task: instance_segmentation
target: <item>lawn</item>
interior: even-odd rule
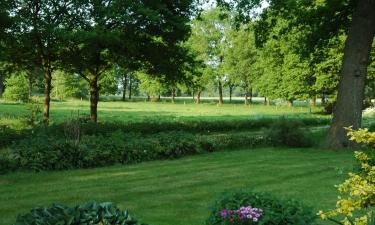
[[[209,206],[218,194],[224,191],[240,188],[247,188],[262,191],[268,191],[276,195],[292,197],[300,200],[312,206],[316,209],[327,209],[334,206],[337,194],[334,185],[342,182],[347,172],[352,169],[353,161],[353,154],[349,151],[336,152],[310,149],[262,148],[258,149],[245,149],[234,151],[226,151],[182,158],[177,160],[157,161],[125,166],[115,166],[95,169],[33,173],[19,172],[0,176],[0,224],[5,225],[13,224],[17,214],[28,212],[32,207],[49,205],[55,202],[70,204],[80,203],[91,200],[116,202],[123,209],[128,208],[137,218],[152,225],[199,225],[203,223],[209,212]]]
[[[99,121],[121,121],[125,122],[129,121],[136,122],[155,120],[160,121],[167,121],[176,120],[180,121],[203,120],[223,120],[244,119],[264,117],[284,116],[295,117],[307,117],[322,118],[323,116],[312,113],[321,110],[318,108],[312,108],[304,106],[289,107],[285,106],[265,106],[261,104],[256,104],[248,106],[241,104],[226,104],[219,106],[214,102],[209,102],[198,105],[190,102],[185,103],[181,100],[174,104],[168,102],[160,102],[156,103],[140,101],[132,102],[123,102],[119,101],[113,102],[109,102],[103,101],[98,104],[98,115]],[[89,101],[71,100],[72,101],[59,102],[55,101],[51,102],[50,120],[53,122],[61,122],[69,118],[78,114],[83,115],[89,115]],[[26,104],[20,104],[0,102],[0,124],[15,124],[19,123],[19,117],[31,116],[31,112]]]

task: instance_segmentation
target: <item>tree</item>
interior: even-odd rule
[[[22,101],[27,102],[29,98],[28,91],[28,82],[25,73],[13,73],[12,75],[5,80],[5,84],[6,88],[3,97],[8,100],[17,101]]]
[[[7,53],[14,62],[20,59],[27,59],[28,63],[34,63],[43,70],[45,83],[44,88],[45,99],[44,104],[44,120],[48,123],[49,116],[52,73],[57,63],[59,52],[63,45],[61,42],[61,34],[63,34],[66,20],[72,20],[73,16],[71,8],[72,1],[63,1],[55,0],[37,1],[9,0],[11,7],[7,10],[13,25],[7,29],[8,38],[6,43],[7,49],[11,51]]]
[[[125,64],[135,64],[147,70],[147,74],[159,75],[163,74],[169,77],[177,76],[180,66],[185,59],[185,53],[177,43],[187,38],[189,30],[187,23],[191,15],[192,1],[188,0],[175,2],[171,1],[143,1],[139,2],[115,0],[101,0],[92,2],[80,1],[74,5],[77,21],[72,21],[71,30],[66,37],[67,44],[64,64],[79,74],[90,84],[90,113],[92,121],[97,121],[97,107],[100,87],[98,83],[101,76],[114,65],[126,62]]]
[[[255,39],[253,31],[251,29],[251,25],[242,25],[239,30],[231,30],[229,37],[230,47],[227,49],[226,58],[224,61],[224,66],[227,73],[230,81],[230,85],[238,85],[242,87],[245,91],[245,104],[251,103],[253,85],[257,75],[257,72],[255,66],[257,60],[258,54],[255,44]],[[231,98],[231,92],[230,95]]]
[[[369,0],[359,0],[348,33],[348,37],[345,44],[344,55],[340,76],[339,87],[336,105],[333,116],[333,121],[326,142],[326,146],[332,148],[340,148],[349,146],[353,143],[347,138],[344,127],[353,126],[354,130],[361,127],[362,117],[362,106],[364,98],[364,93],[365,81],[367,77],[367,69],[369,62],[369,58],[375,31],[375,1]]]
[[[212,8],[203,13],[200,18],[194,20],[192,24],[192,34],[189,40],[189,44],[195,53],[200,54],[199,59],[203,61],[210,69],[204,72],[211,72],[211,78],[217,82],[217,87],[219,91],[219,104],[223,104],[223,83],[225,79],[225,73],[223,69],[224,53],[228,43],[226,39],[226,34],[230,28],[229,17],[223,9],[219,8]]]

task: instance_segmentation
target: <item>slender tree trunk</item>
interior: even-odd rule
[[[175,103],[176,91],[177,90],[173,87],[171,91],[172,97],[171,95],[171,99],[172,103]]]
[[[232,98],[233,86],[231,85],[229,85],[229,101],[232,102]]]
[[[200,104],[201,102],[201,92],[202,92],[200,88],[198,90],[196,101],[197,104]]]
[[[291,107],[293,106],[293,100],[288,100],[288,106]]]
[[[122,101],[125,101],[126,99],[126,95],[127,81],[127,75],[126,73],[123,77],[123,90],[122,97]]]
[[[99,94],[98,79],[98,75],[96,74],[91,74],[89,79],[90,79],[89,83],[90,89],[90,117],[91,121],[96,122],[97,122],[97,107],[99,99]]]
[[[161,101],[161,95],[159,93],[158,97],[158,101]]]
[[[322,94],[321,97],[321,105],[325,105],[326,103],[325,94]]]
[[[267,99],[268,98],[264,97],[264,105],[267,105]]]
[[[148,93],[147,95],[147,101],[150,101],[151,99],[150,95]]]
[[[4,90],[4,76],[0,75],[0,97],[2,97]]]
[[[347,39],[345,45],[343,61],[340,74],[339,88],[336,103],[333,114],[333,121],[328,135],[326,141],[326,147],[333,149],[341,149],[339,148],[354,146],[353,142],[349,141],[346,130],[343,128],[351,126],[355,129],[361,128],[362,112],[362,107],[364,96],[365,81],[367,76],[367,67],[369,63],[369,57],[375,30],[375,0],[359,0],[350,26]]]
[[[30,100],[32,98],[32,94],[34,79],[32,72],[28,72],[27,74],[28,82],[28,94]]]
[[[311,104],[310,102],[311,106],[316,107],[316,96],[313,96],[312,100],[311,98]]]
[[[130,100],[132,97],[132,80],[130,76],[129,79],[129,92],[128,99]]]
[[[44,118],[44,123],[48,124],[49,120],[50,104],[50,100],[51,100],[50,96],[52,87],[51,82],[52,84],[52,70],[49,64],[47,63],[42,63],[45,65],[43,66],[44,72],[44,78],[45,82],[44,87],[44,93],[45,97],[44,104],[44,108],[43,112]]]
[[[249,95],[249,104],[252,104],[252,88],[250,88],[248,93]]]
[[[245,105],[248,105],[249,103],[249,99],[248,101],[249,95],[248,97],[248,92],[246,92],[245,95]]]
[[[193,88],[192,94],[193,102],[195,101],[195,92]]]
[[[222,83],[220,79],[218,82],[219,97],[219,103],[220,105],[224,103],[223,98],[223,92]]]

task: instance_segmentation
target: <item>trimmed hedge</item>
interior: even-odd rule
[[[63,205],[59,204],[55,204],[49,208],[44,207],[32,209],[30,213],[23,215],[18,216],[15,225],[57,225],[55,224],[64,225],[87,225],[92,224],[115,225],[139,225],[138,221],[129,215],[128,211],[123,211],[121,210],[111,203],[101,203],[92,202],[84,204],[75,206],[76,207],[70,207]]]
[[[235,191],[222,194],[214,204],[211,209],[211,213],[205,225],[224,225],[228,224],[237,225],[243,224],[244,225],[252,224],[265,225],[309,225],[313,223],[317,217],[312,209],[308,207],[296,200],[279,198],[267,193],[260,193],[249,191]],[[229,221],[222,216],[222,210],[229,210],[238,209],[248,206],[261,209],[263,212],[258,222],[254,223],[250,220],[240,221]]]

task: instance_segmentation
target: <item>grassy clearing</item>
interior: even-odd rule
[[[160,121],[179,121],[204,120],[208,121],[219,120],[247,119],[251,118],[284,116],[321,118],[325,116],[310,113],[319,111],[318,107],[311,110],[309,107],[266,106],[257,104],[256,105],[246,106],[242,104],[225,104],[217,107],[216,103],[204,103],[199,105],[192,103],[184,103],[180,101],[174,104],[167,102],[152,103],[148,102],[119,102],[100,102],[98,108],[99,121],[121,121],[126,122],[130,121],[135,122]],[[71,117],[77,115],[78,111],[82,115],[89,115],[89,101],[84,101],[75,100],[64,102],[52,102],[50,115],[52,122],[61,122]],[[17,124],[20,117],[28,116],[31,114],[26,104],[0,103],[0,124]]]
[[[157,161],[128,166],[116,166],[97,169],[79,170],[59,172],[23,173],[16,173],[0,176],[0,224],[7,225],[14,221],[17,214],[26,212],[36,206],[50,205],[55,202],[74,204],[91,200],[116,202],[121,208],[129,208],[136,217],[152,225],[196,225],[203,224],[209,213],[209,206],[219,193],[235,188],[250,188],[260,191],[270,191],[277,195],[289,196],[301,200],[317,209],[326,209],[334,206],[337,194],[333,185],[341,182],[345,177],[346,172],[352,168],[353,162],[352,152],[348,151],[340,152],[334,152],[310,149],[285,149],[264,148],[258,149],[212,153],[203,155],[187,157],[182,159],[169,161]]]

